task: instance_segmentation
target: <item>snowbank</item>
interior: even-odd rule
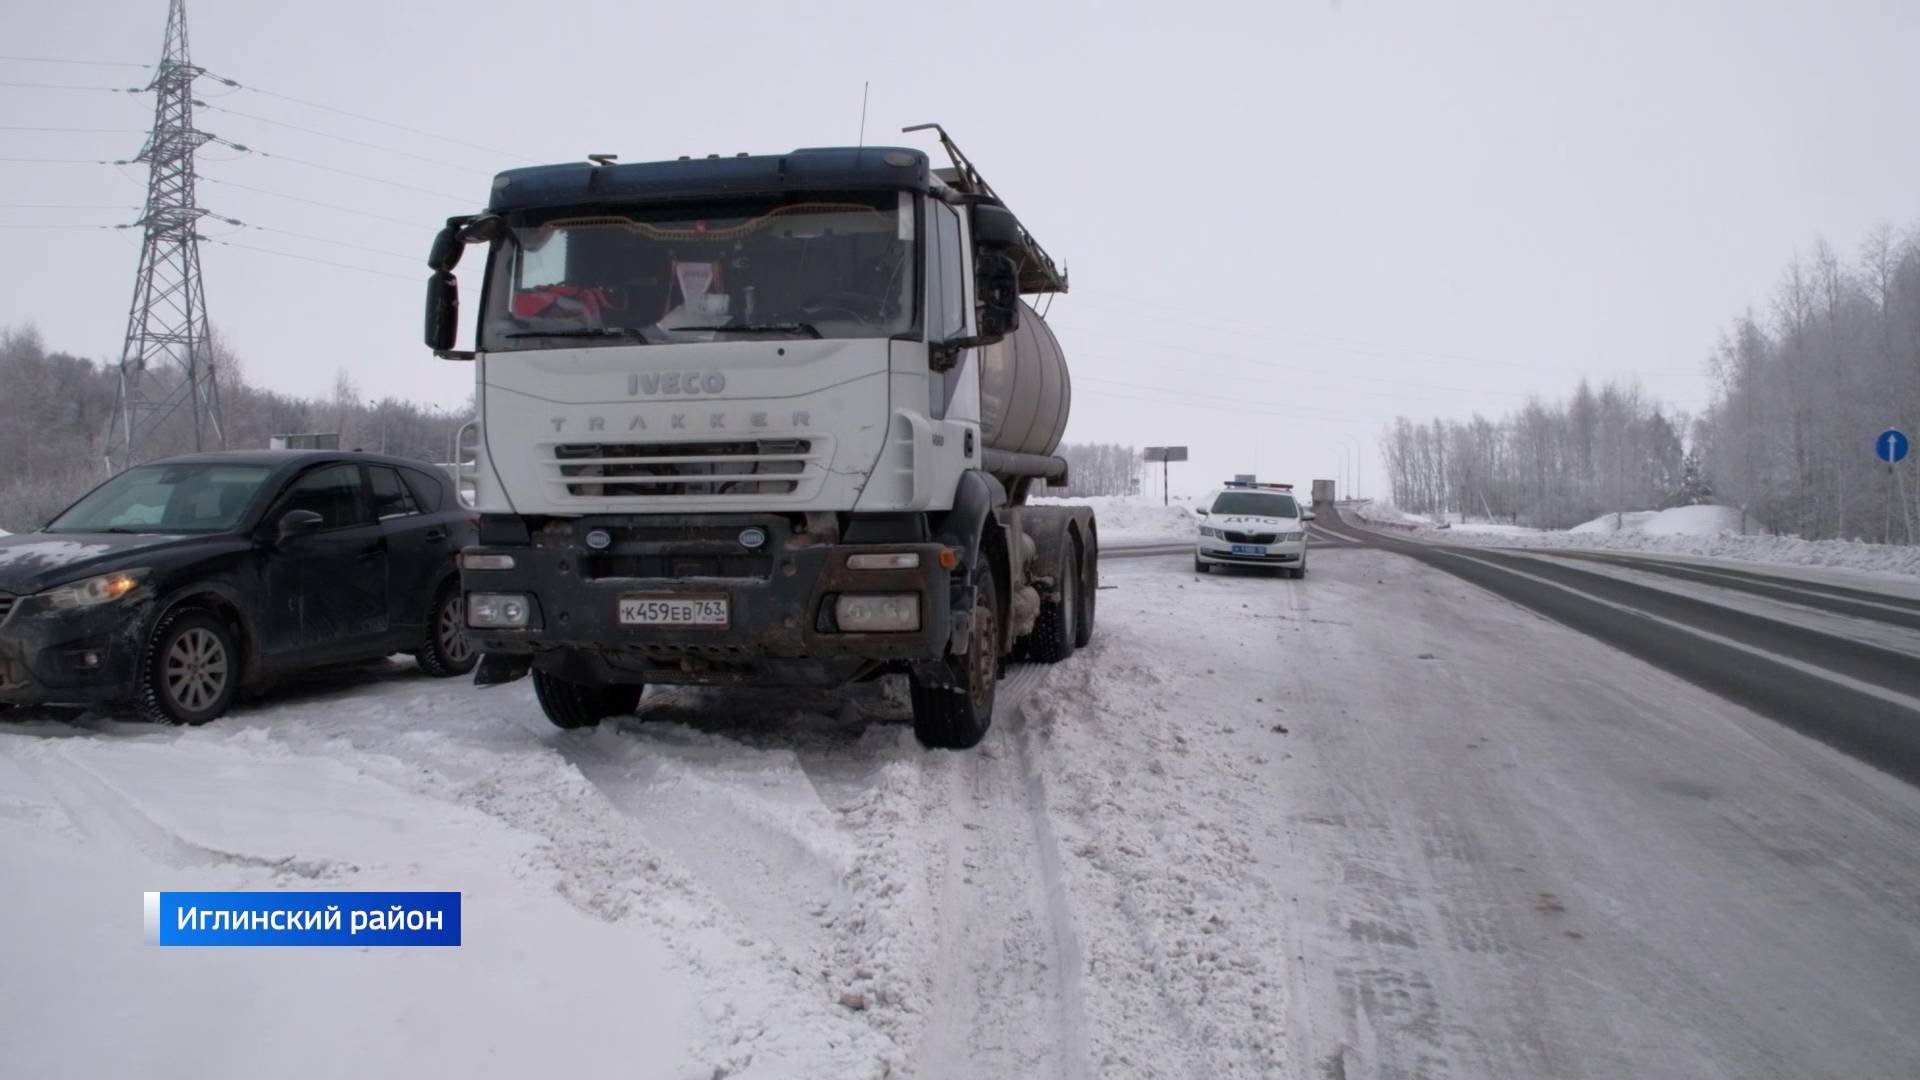
[[[1097,496],[1082,498],[1034,498],[1029,501],[1037,505],[1073,504],[1090,506],[1094,509],[1100,538],[1104,542],[1122,542],[1193,538],[1197,519],[1188,503],[1177,499],[1170,505],[1164,505],[1157,499],[1144,496]]]
[[[1579,548],[1690,556],[1767,564],[1831,568],[1875,573],[1920,576],[1920,546],[1872,544],[1845,540],[1811,540],[1758,533],[1759,525],[1749,518],[1742,533],[1739,509],[1721,506],[1689,506],[1660,511],[1642,511],[1603,515],[1568,530],[1498,529],[1457,527],[1441,532],[1430,521],[1373,503],[1346,511],[1364,523],[1395,526],[1440,542],[1525,548]]]

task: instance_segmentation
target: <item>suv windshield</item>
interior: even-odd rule
[[[880,339],[905,333],[915,325],[914,215],[911,196],[888,192],[687,206],[645,207],[614,213],[565,212],[515,224],[491,261],[479,342],[486,351],[592,345],[705,341],[717,334]]]
[[[201,464],[158,464],[134,467],[101,484],[48,525],[44,531],[54,533],[121,532],[160,533],[205,533],[234,529],[252,503],[271,470],[269,466]]]
[[[1289,494],[1239,491],[1221,493],[1216,498],[1209,512],[1215,515],[1239,515],[1273,517],[1298,517],[1298,510],[1294,497]]]

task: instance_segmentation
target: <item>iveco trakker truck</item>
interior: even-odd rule
[[[546,717],[568,729],[634,710],[645,683],[833,687],[897,672],[909,678],[915,733],[928,747],[972,747],[986,733],[1004,660],[1060,661],[1088,642],[1094,621],[1099,536],[1088,508],[1026,505],[1036,487],[1066,483],[1066,463],[1055,455],[1069,412],[1069,376],[1057,341],[1026,297],[1067,291],[1067,278],[937,124],[952,167],[935,169],[923,151],[896,147],[809,149],[780,154],[623,163],[608,157],[499,173],[485,211],[448,220],[430,253],[425,340],[438,355],[475,364],[478,418],[467,465],[479,515],[479,543],[460,555],[467,636],[484,654],[476,681],[490,685],[530,675]],[[485,246],[474,350],[455,350],[459,303],[453,270],[467,246]]]

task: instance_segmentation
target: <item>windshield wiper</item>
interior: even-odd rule
[[[593,338],[616,337],[626,338],[644,343],[648,340],[640,328],[624,327],[610,327],[606,328],[584,328],[561,330],[529,330],[508,332],[498,336],[511,339],[539,337],[544,338],[565,338],[572,337]]]
[[[735,324],[708,326],[684,326],[662,327],[672,331],[741,332],[773,332],[804,333],[815,339],[820,339],[825,336],[810,322],[792,322],[791,323]]]

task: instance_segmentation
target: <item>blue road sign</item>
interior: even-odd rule
[[[1901,461],[1909,452],[1909,439],[1905,434],[1897,429],[1888,429],[1875,438],[1876,454],[1883,460],[1891,464]]]

